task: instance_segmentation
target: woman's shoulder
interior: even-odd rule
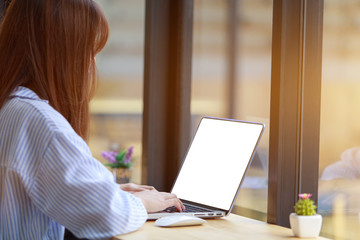
[[[47,101],[29,98],[13,97],[15,98],[10,98],[8,102],[4,106],[2,110],[3,115],[7,116],[8,121],[12,121],[19,124],[24,128],[25,127],[29,129],[36,128],[40,128],[45,129],[49,131],[72,131],[72,128],[66,119],[57,111],[47,103]]]

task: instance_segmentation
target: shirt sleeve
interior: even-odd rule
[[[146,220],[147,216],[146,210],[140,199],[131,194],[121,190],[118,185],[114,182],[112,174],[98,161],[92,157],[91,153],[85,142],[75,133],[56,133],[53,137],[48,146],[46,151],[34,184],[31,189],[30,196],[36,205],[42,212],[70,230],[74,234],[80,238],[106,238],[136,230],[142,226]]]

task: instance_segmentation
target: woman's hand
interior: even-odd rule
[[[131,193],[133,193],[143,191],[157,191],[154,187],[145,185],[139,185],[132,183],[128,183],[124,184],[119,184],[120,188],[124,191]]]
[[[132,183],[128,183],[126,184],[119,184],[120,188],[125,191],[131,193],[137,197],[141,199],[148,213],[161,211],[169,207],[175,206],[176,209],[180,212],[184,210],[185,208],[182,202],[178,199],[176,195],[174,194],[163,192],[158,192],[154,187],[145,185],[139,185]]]
[[[178,198],[175,194],[168,193],[164,192],[160,192],[151,190],[147,190],[143,191],[137,191],[132,194],[141,199],[148,213],[156,212],[161,211],[169,207],[175,206],[176,209],[180,212],[184,210],[185,210],[185,208],[183,204]]]

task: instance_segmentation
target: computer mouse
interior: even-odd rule
[[[200,225],[206,222],[205,220],[194,216],[182,215],[178,214],[174,214],[174,215],[162,217],[156,220],[155,223],[158,226],[164,227],[168,227],[187,226]]]

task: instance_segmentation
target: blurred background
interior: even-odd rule
[[[360,16],[358,12],[360,8],[360,1],[346,0],[325,0],[324,11],[323,50],[323,69],[322,74],[320,142],[319,177],[319,199],[318,210],[324,217],[322,235],[336,239],[360,239],[360,180],[360,127],[359,123],[360,111],[359,105],[360,101],[360,49]]]
[[[266,124],[266,130],[250,170],[247,175],[234,208],[234,212],[266,222],[267,204],[267,183],[270,117],[271,51],[272,29],[272,0],[194,0],[193,46],[191,99],[192,135],[201,116],[229,117],[245,120],[262,122]],[[321,235],[336,239],[360,239],[359,221],[360,203],[360,151],[360,126],[358,122],[360,115],[360,93],[360,55],[360,1],[352,0],[324,0],[323,62],[320,146],[319,199],[318,211],[325,217]],[[134,160],[132,182],[141,183],[141,150],[144,53],[145,0],[97,0],[104,10],[110,24],[110,38],[106,47],[96,58],[100,77],[100,84],[96,95],[91,104],[91,134],[89,144],[94,155],[100,162],[106,162],[101,156],[102,150],[117,150],[134,146]]]

